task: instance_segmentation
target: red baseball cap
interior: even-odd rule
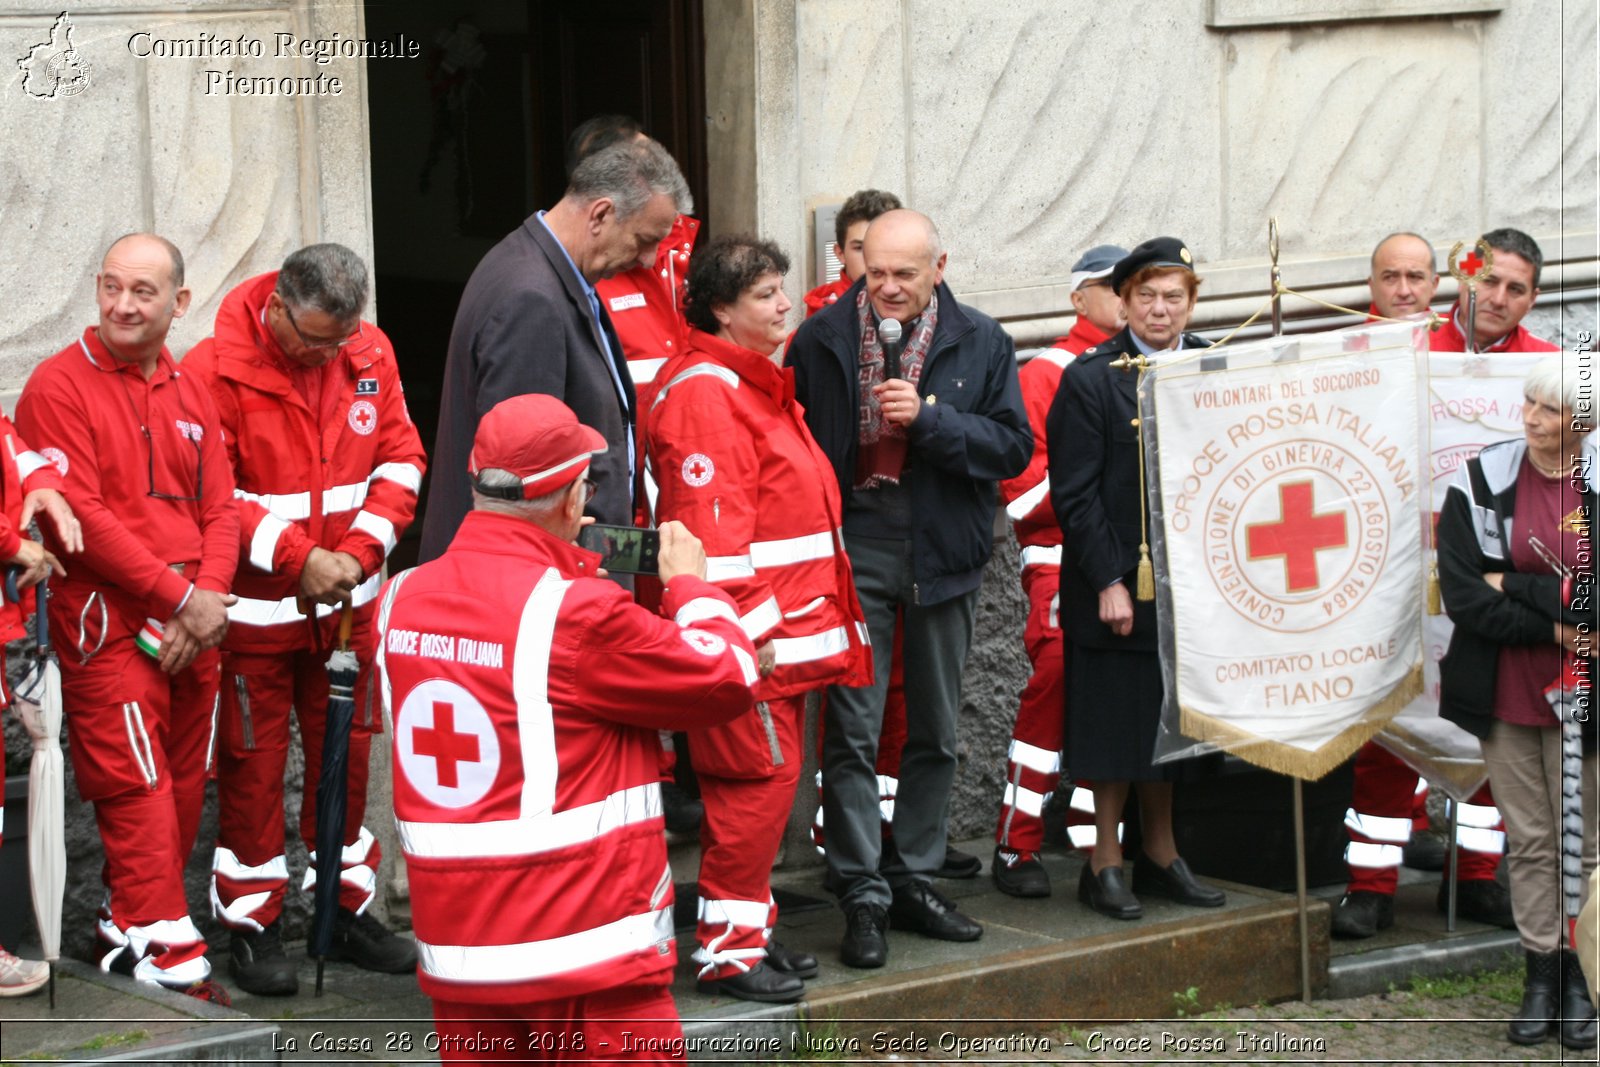
[[[501,401],[479,421],[467,470],[475,480],[480,471],[491,469],[504,470],[522,477],[521,499],[530,500],[552,493],[570,484],[588,471],[592,455],[607,451],[607,443],[600,433],[580,423],[574,413],[560,399],[544,394],[524,394]],[[515,490],[477,487],[485,495],[516,499]]]

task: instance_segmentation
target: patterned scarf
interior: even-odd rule
[[[872,389],[885,381],[883,348],[865,289],[857,296],[857,310],[861,341],[858,380],[860,402],[859,423],[859,444],[855,476],[855,489],[871,488],[884,484],[898,484],[908,450],[904,427],[883,420],[881,406]],[[938,299],[936,292],[913,326],[901,352],[899,377],[917,385],[937,324]]]

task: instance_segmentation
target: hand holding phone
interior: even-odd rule
[[[581,529],[578,536],[579,546],[602,555],[601,567],[610,572],[653,575],[658,572],[658,557],[662,548],[658,530],[591,523]]]

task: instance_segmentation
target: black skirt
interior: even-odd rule
[[[1156,738],[1164,689],[1157,652],[1146,650],[1113,650],[1079,647],[1069,640],[1066,644],[1066,763],[1071,778],[1095,781],[1176,781],[1192,779],[1198,769],[1190,765],[1209,761],[1182,760],[1156,765],[1151,762]]]

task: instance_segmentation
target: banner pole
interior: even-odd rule
[[[1271,324],[1273,336],[1281,336],[1283,331],[1282,312],[1282,293],[1281,272],[1278,261],[1279,255],[1278,223],[1276,217],[1270,217],[1268,239],[1270,259],[1271,305]]]
[[[1303,796],[1303,781],[1295,776],[1292,781],[1295,836],[1296,889],[1299,912],[1300,964],[1302,999],[1307,1004],[1312,1003],[1306,861]]]
[[[1454,799],[1447,797],[1446,802],[1448,823],[1447,858],[1447,896],[1446,931],[1452,933],[1456,931],[1457,903],[1458,854],[1457,846],[1459,819],[1459,805]]]

